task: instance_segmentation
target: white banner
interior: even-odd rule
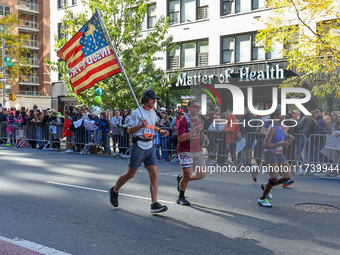
[[[336,137],[332,135],[327,135],[326,139],[326,143],[325,148],[331,149],[334,150],[340,150],[340,137]]]
[[[98,129],[98,125],[97,127],[94,123],[96,122],[93,120],[84,120],[84,125],[86,130],[94,130]]]
[[[77,128],[80,126],[81,126],[82,122],[83,122],[83,118],[82,118],[77,121],[73,122],[74,127]]]

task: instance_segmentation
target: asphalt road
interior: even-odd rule
[[[19,149],[0,146],[0,236],[8,240],[24,240],[54,249],[56,254],[131,254],[340,254],[340,240],[339,236],[340,212],[335,207],[340,208],[340,179],[335,179],[300,176],[293,176],[295,183],[288,188],[275,187],[273,191],[273,208],[264,208],[257,205],[257,200],[261,194],[260,184],[268,179],[268,174],[260,175],[258,184],[252,181],[249,173],[218,173],[208,174],[204,180],[190,182],[186,195],[193,206],[187,207],[177,205],[176,176],[181,172],[178,164],[159,162],[159,201],[170,208],[166,213],[155,215],[150,214],[150,208],[148,175],[144,167],[121,190],[119,200],[120,206],[116,209],[110,205],[107,190],[127,168],[127,159],[109,158],[96,155],[83,155],[33,149]],[[327,213],[299,210],[293,206],[299,203],[319,203],[333,206],[334,212]]]

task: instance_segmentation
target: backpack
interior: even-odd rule
[[[187,131],[185,132],[190,132],[192,130],[192,126],[191,121],[188,113],[186,116],[185,114],[185,118],[187,122],[188,126]],[[200,142],[201,148],[202,148],[206,147],[205,140],[204,141],[204,136],[200,134]],[[203,124],[202,123],[199,117],[197,116],[196,116],[198,124],[199,125]],[[190,139],[189,139],[184,142],[190,142]]]

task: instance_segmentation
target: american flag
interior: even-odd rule
[[[81,91],[83,91],[91,87],[96,83],[114,74],[121,72],[113,51],[104,35],[97,12],[78,32],[74,37],[72,37],[58,53],[58,57],[65,61],[67,61],[68,65],[71,84],[75,93],[79,95]]]

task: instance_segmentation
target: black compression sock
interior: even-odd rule
[[[184,193],[185,191],[180,190],[179,193],[179,198],[183,198],[184,197]]]

